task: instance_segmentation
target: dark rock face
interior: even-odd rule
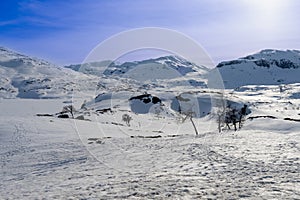
[[[61,118],[69,118],[69,115],[67,114],[60,114],[56,117]]]
[[[95,111],[99,113],[101,114],[108,113],[113,113],[112,109],[110,108],[105,108],[103,109],[99,109]]]
[[[145,103],[146,104],[152,102],[154,104],[161,103],[161,100],[157,97],[153,96],[150,94],[142,94],[144,95],[140,95],[138,96],[132,97],[129,99],[130,101],[133,100],[139,100]]]
[[[270,63],[267,61],[263,59],[259,60],[254,61],[254,63],[258,66],[270,68]]]
[[[247,61],[243,60],[234,60],[232,61],[227,61],[219,63],[219,64],[215,67],[220,68],[224,66],[234,65],[244,63]]]
[[[280,59],[279,63],[276,63],[278,67],[285,69],[285,68],[288,69],[293,69],[300,68],[300,64],[298,64],[298,65],[290,61],[291,60]]]
[[[249,61],[256,63],[254,64],[261,67],[264,67],[269,68],[273,65],[283,69],[295,69],[300,68],[300,64],[298,64],[286,59],[274,60],[270,60],[270,61],[263,59],[257,59],[255,60],[253,59]],[[219,68],[226,66],[230,66],[240,64],[245,63],[248,61],[246,60],[234,60],[232,61],[228,61],[219,63],[216,67]]]
[[[150,94],[142,94],[144,95],[140,95],[132,97],[129,99],[130,105],[132,112],[134,112],[140,114],[145,114],[150,112],[151,107],[158,104],[159,106],[162,102],[161,99],[155,96],[153,96]]]

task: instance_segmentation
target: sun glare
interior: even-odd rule
[[[281,0],[247,0],[247,5],[249,9],[251,17],[254,21],[255,25],[263,31],[263,30],[269,32],[269,31],[274,32],[281,26],[282,22],[282,13],[286,11],[283,10],[287,3],[287,1]]]
[[[267,17],[268,16],[275,15],[279,13],[283,4],[286,1],[278,0],[252,0],[247,2],[251,5],[258,11],[262,14]]]

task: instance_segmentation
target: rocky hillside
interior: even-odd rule
[[[26,56],[0,46],[0,98],[17,98],[15,97],[24,98],[64,98],[72,95],[73,91],[81,89],[82,85],[77,83],[78,80],[88,80],[89,78],[85,75],[79,73],[69,69],[62,68],[43,60]]]
[[[217,68],[220,72],[223,78],[225,87],[228,88],[237,88],[241,86],[248,85],[270,85],[287,84],[300,82],[300,51],[296,50],[288,50],[284,51],[280,50],[263,50],[255,54],[240,58],[236,60],[222,62],[217,65]]]

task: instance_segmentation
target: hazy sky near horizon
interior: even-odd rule
[[[96,45],[117,33],[135,28],[150,27],[158,27],[176,30],[192,38],[200,44],[211,57],[216,64],[220,61],[237,58],[266,48],[287,49],[300,49],[300,0],[192,0],[188,1],[182,0],[154,0],[150,1],[142,0],[109,0],[105,1],[83,0],[2,0],[0,4],[0,46],[4,46],[32,56],[41,57],[57,64],[80,63]]]

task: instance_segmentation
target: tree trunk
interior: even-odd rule
[[[196,127],[192,119],[192,117],[190,117],[191,122],[194,128],[196,135],[198,135],[198,132]]]
[[[221,116],[218,116],[218,130],[220,134],[221,132]]]

